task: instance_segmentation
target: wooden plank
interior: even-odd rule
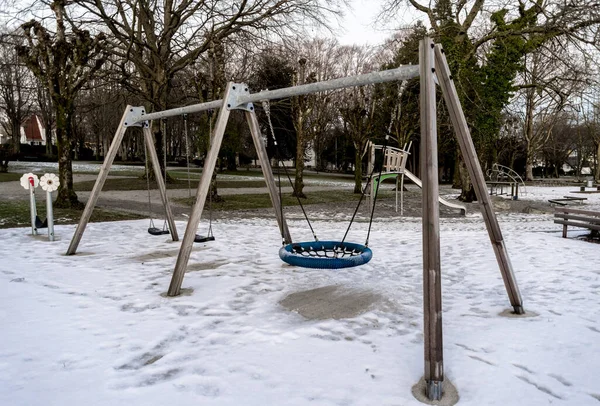
[[[600,224],[600,217],[592,217],[576,215],[564,213],[555,213],[554,217],[559,218],[571,220],[576,220],[590,223],[595,224]]]
[[[444,379],[443,362],[441,272],[439,228],[439,197],[437,149],[436,94],[436,90],[433,75],[433,42],[427,37],[420,42],[419,60],[420,76],[421,153],[422,194],[423,270],[425,366],[424,380],[426,381],[426,394],[430,400],[440,400],[442,393],[442,383]]]
[[[555,220],[554,223],[568,226],[572,226],[582,228],[586,228],[592,230],[600,230],[600,225],[582,223],[565,220]]]
[[[189,259],[193,246],[195,237],[209,190],[213,174],[229,116],[230,112],[226,105],[227,101],[234,85],[230,82],[227,87],[223,100],[223,105],[220,110],[216,123],[212,140],[212,144],[206,158],[196,195],[196,201],[193,207],[185,232],[168,291],[168,296],[175,296],[179,295],[181,287]]]
[[[128,105],[125,110],[105,159],[100,169],[100,171],[81,217],[66,253],[66,255],[72,255],[76,253],[77,249],[90,218],[104,184],[108,175],[111,166],[122,142],[126,130],[125,121],[127,114],[132,107]]]
[[[524,314],[522,299],[506,249],[502,235],[490,198],[487,193],[487,187],[470,133],[451,75],[447,62],[440,45],[435,45],[436,71],[438,75],[439,82],[449,113],[465,163],[474,187],[488,232],[510,301],[516,314]]]
[[[160,195],[165,212],[165,214],[172,240],[173,241],[179,241],[178,233],[172,212],[172,210],[168,200],[166,189],[165,181],[162,174],[159,160],[155,147],[155,141],[151,129],[151,123],[149,126],[145,126],[143,129],[144,136],[147,148],[146,149],[150,157]],[[167,136],[163,133],[163,137]],[[167,162],[164,162],[165,166]],[[149,177],[149,174],[145,175]],[[165,168],[166,173],[166,167]]]
[[[267,185],[271,201],[275,212],[284,243],[289,244],[293,242],[284,216],[282,210],[282,205],[279,196],[267,153],[262,137],[256,113],[253,111],[246,111],[245,114],[250,130],[261,167],[261,169]]]
[[[569,208],[555,208],[555,212],[568,213],[580,214],[594,216],[600,216],[600,212],[594,211],[577,209]]]

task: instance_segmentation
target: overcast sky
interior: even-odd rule
[[[395,29],[401,26],[406,26],[414,23],[419,18],[423,18],[418,12],[412,11],[408,6],[400,12],[398,18],[387,24],[375,24],[376,19],[381,10],[382,0],[351,0],[352,10],[348,10],[341,24],[345,31],[339,35],[338,39],[342,44],[347,45],[356,44],[361,45],[366,44],[375,45],[383,43],[385,39],[392,35]]]

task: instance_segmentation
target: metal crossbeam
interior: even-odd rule
[[[234,97],[228,98],[228,107],[232,109],[236,109],[249,103],[258,102],[264,100],[270,100],[303,95],[325,91],[372,84],[406,80],[419,76],[419,69],[418,65],[408,65],[393,69],[352,76],[274,90],[267,90],[252,94],[245,94],[248,90],[246,84],[240,84],[244,91],[235,92]],[[185,114],[195,113],[220,108],[223,104],[223,99],[207,102],[138,116],[131,119],[133,123],[153,120]]]

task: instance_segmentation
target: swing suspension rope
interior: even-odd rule
[[[190,199],[191,197],[191,176],[189,166],[190,166],[189,153],[188,128],[188,115],[183,113],[184,129],[184,134],[186,150],[186,163],[187,167],[188,187],[188,193]],[[198,234],[195,235],[194,242],[200,243],[215,240],[212,230],[212,209],[210,193],[210,188],[209,191],[209,227],[207,236],[198,235]],[[210,127],[209,134],[212,133],[212,125],[210,122],[209,127]]]
[[[187,170],[188,190],[188,196],[191,200],[191,185],[190,164],[189,153],[190,155],[188,136],[188,123],[187,119],[188,115],[187,114],[183,114],[184,128],[184,133],[186,152],[186,166]]]
[[[202,238],[203,241],[195,241],[198,242],[211,241],[215,240],[212,229],[212,181],[210,186],[209,184],[209,191],[208,195],[209,201],[209,226],[207,236]],[[209,145],[212,138],[212,122],[213,110],[209,110],[207,111],[209,122]],[[201,236],[196,236],[199,237]]]
[[[148,158],[148,149],[145,139],[144,142],[144,148],[145,166],[147,186],[148,196],[148,211],[150,222],[147,232],[152,235],[160,235],[169,234],[169,230],[167,228],[166,219],[163,225],[163,229],[162,230],[156,227],[153,220],[152,201],[151,197],[150,180],[150,170]]]
[[[357,207],[342,241],[319,241],[316,235],[300,199],[295,193],[305,218],[316,241],[308,242],[293,243],[285,245],[281,248],[279,253],[280,257],[283,261],[292,265],[309,268],[328,269],[337,269],[361,265],[367,263],[372,257],[372,252],[368,246],[349,242],[344,242],[364,197],[366,188],[365,188],[362,193]],[[269,101],[265,99],[262,103],[267,119],[276,150],[276,154],[280,156],[276,137],[271,118]],[[295,191],[294,185],[284,164],[284,170],[293,189]],[[280,201],[282,196],[281,189],[281,182],[279,177],[279,187]],[[367,183],[367,188],[372,176],[372,172]],[[371,214],[371,223],[372,221],[373,211]],[[280,228],[282,235],[283,240],[283,232]]]
[[[270,104],[268,100],[263,100],[262,104],[268,123],[275,148],[275,152],[277,159],[278,178],[280,203],[281,218],[283,218],[282,190],[281,173],[279,169],[280,166],[281,156],[275,134],[274,127],[272,123],[270,108]],[[292,188],[293,194],[297,200],[315,241],[319,241],[306,212],[300,198],[296,192],[294,182],[292,182],[291,177],[285,165],[281,165]],[[280,231],[282,238],[282,244],[286,245],[282,226],[280,227]]]

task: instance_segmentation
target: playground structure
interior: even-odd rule
[[[21,177],[20,182],[21,186],[30,192],[30,215],[31,219],[32,235],[38,235],[39,229],[47,228],[49,241],[55,241],[53,216],[52,193],[53,191],[57,190],[60,183],[58,178],[55,174],[47,173],[39,179],[36,174],[26,173]],[[44,191],[46,191],[46,218],[43,222],[37,214],[37,210],[35,196],[35,187],[41,186]]]
[[[370,204],[373,208],[376,192],[381,183],[387,179],[393,178],[396,179],[395,196],[395,211],[398,212],[398,194],[400,194],[400,214],[404,215],[404,182],[405,176],[421,189],[423,186],[421,180],[406,168],[409,153],[412,142],[402,148],[378,145],[368,141],[366,149],[368,153],[368,172],[373,174],[373,180],[369,189]],[[438,202],[448,207],[460,210],[462,215],[466,215],[466,206],[459,204],[450,202],[443,198],[438,196]],[[376,154],[379,149],[383,152],[383,161],[381,173],[375,173],[374,171]]]
[[[349,87],[420,78],[421,150],[421,168],[423,196],[422,228],[423,234],[423,283],[425,360],[424,377],[426,384],[426,396],[432,400],[442,399],[442,386],[444,379],[443,352],[440,240],[439,229],[439,204],[437,152],[436,83],[440,85],[467,169],[473,183],[487,229],[514,313],[524,314],[523,304],[499,225],[489,198],[485,181],[442,47],[425,38],[420,42],[419,65],[402,66],[395,69],[251,94],[246,84],[228,83],[223,99],[146,115],[143,107],[127,107],[67,252],[68,256],[75,254],[109,170],[127,128],[133,126],[142,127],[153,164],[167,218],[174,241],[177,236],[164,185],[162,181],[149,121],[163,118],[215,109],[219,109],[211,146],[206,158],[196,195],[196,199],[185,232],[168,291],[168,296],[175,296],[179,294],[194,242],[197,229],[207,197],[211,180],[230,113],[234,110],[242,110],[247,120],[283,239],[285,244],[291,244],[292,240],[283,212],[253,104],[259,101],[290,97]]]
[[[490,189],[490,195],[502,195],[507,194],[514,200],[518,200],[519,194],[523,195],[527,194],[526,186],[524,181],[520,175],[511,168],[495,163],[486,172],[488,179],[487,184]]]

